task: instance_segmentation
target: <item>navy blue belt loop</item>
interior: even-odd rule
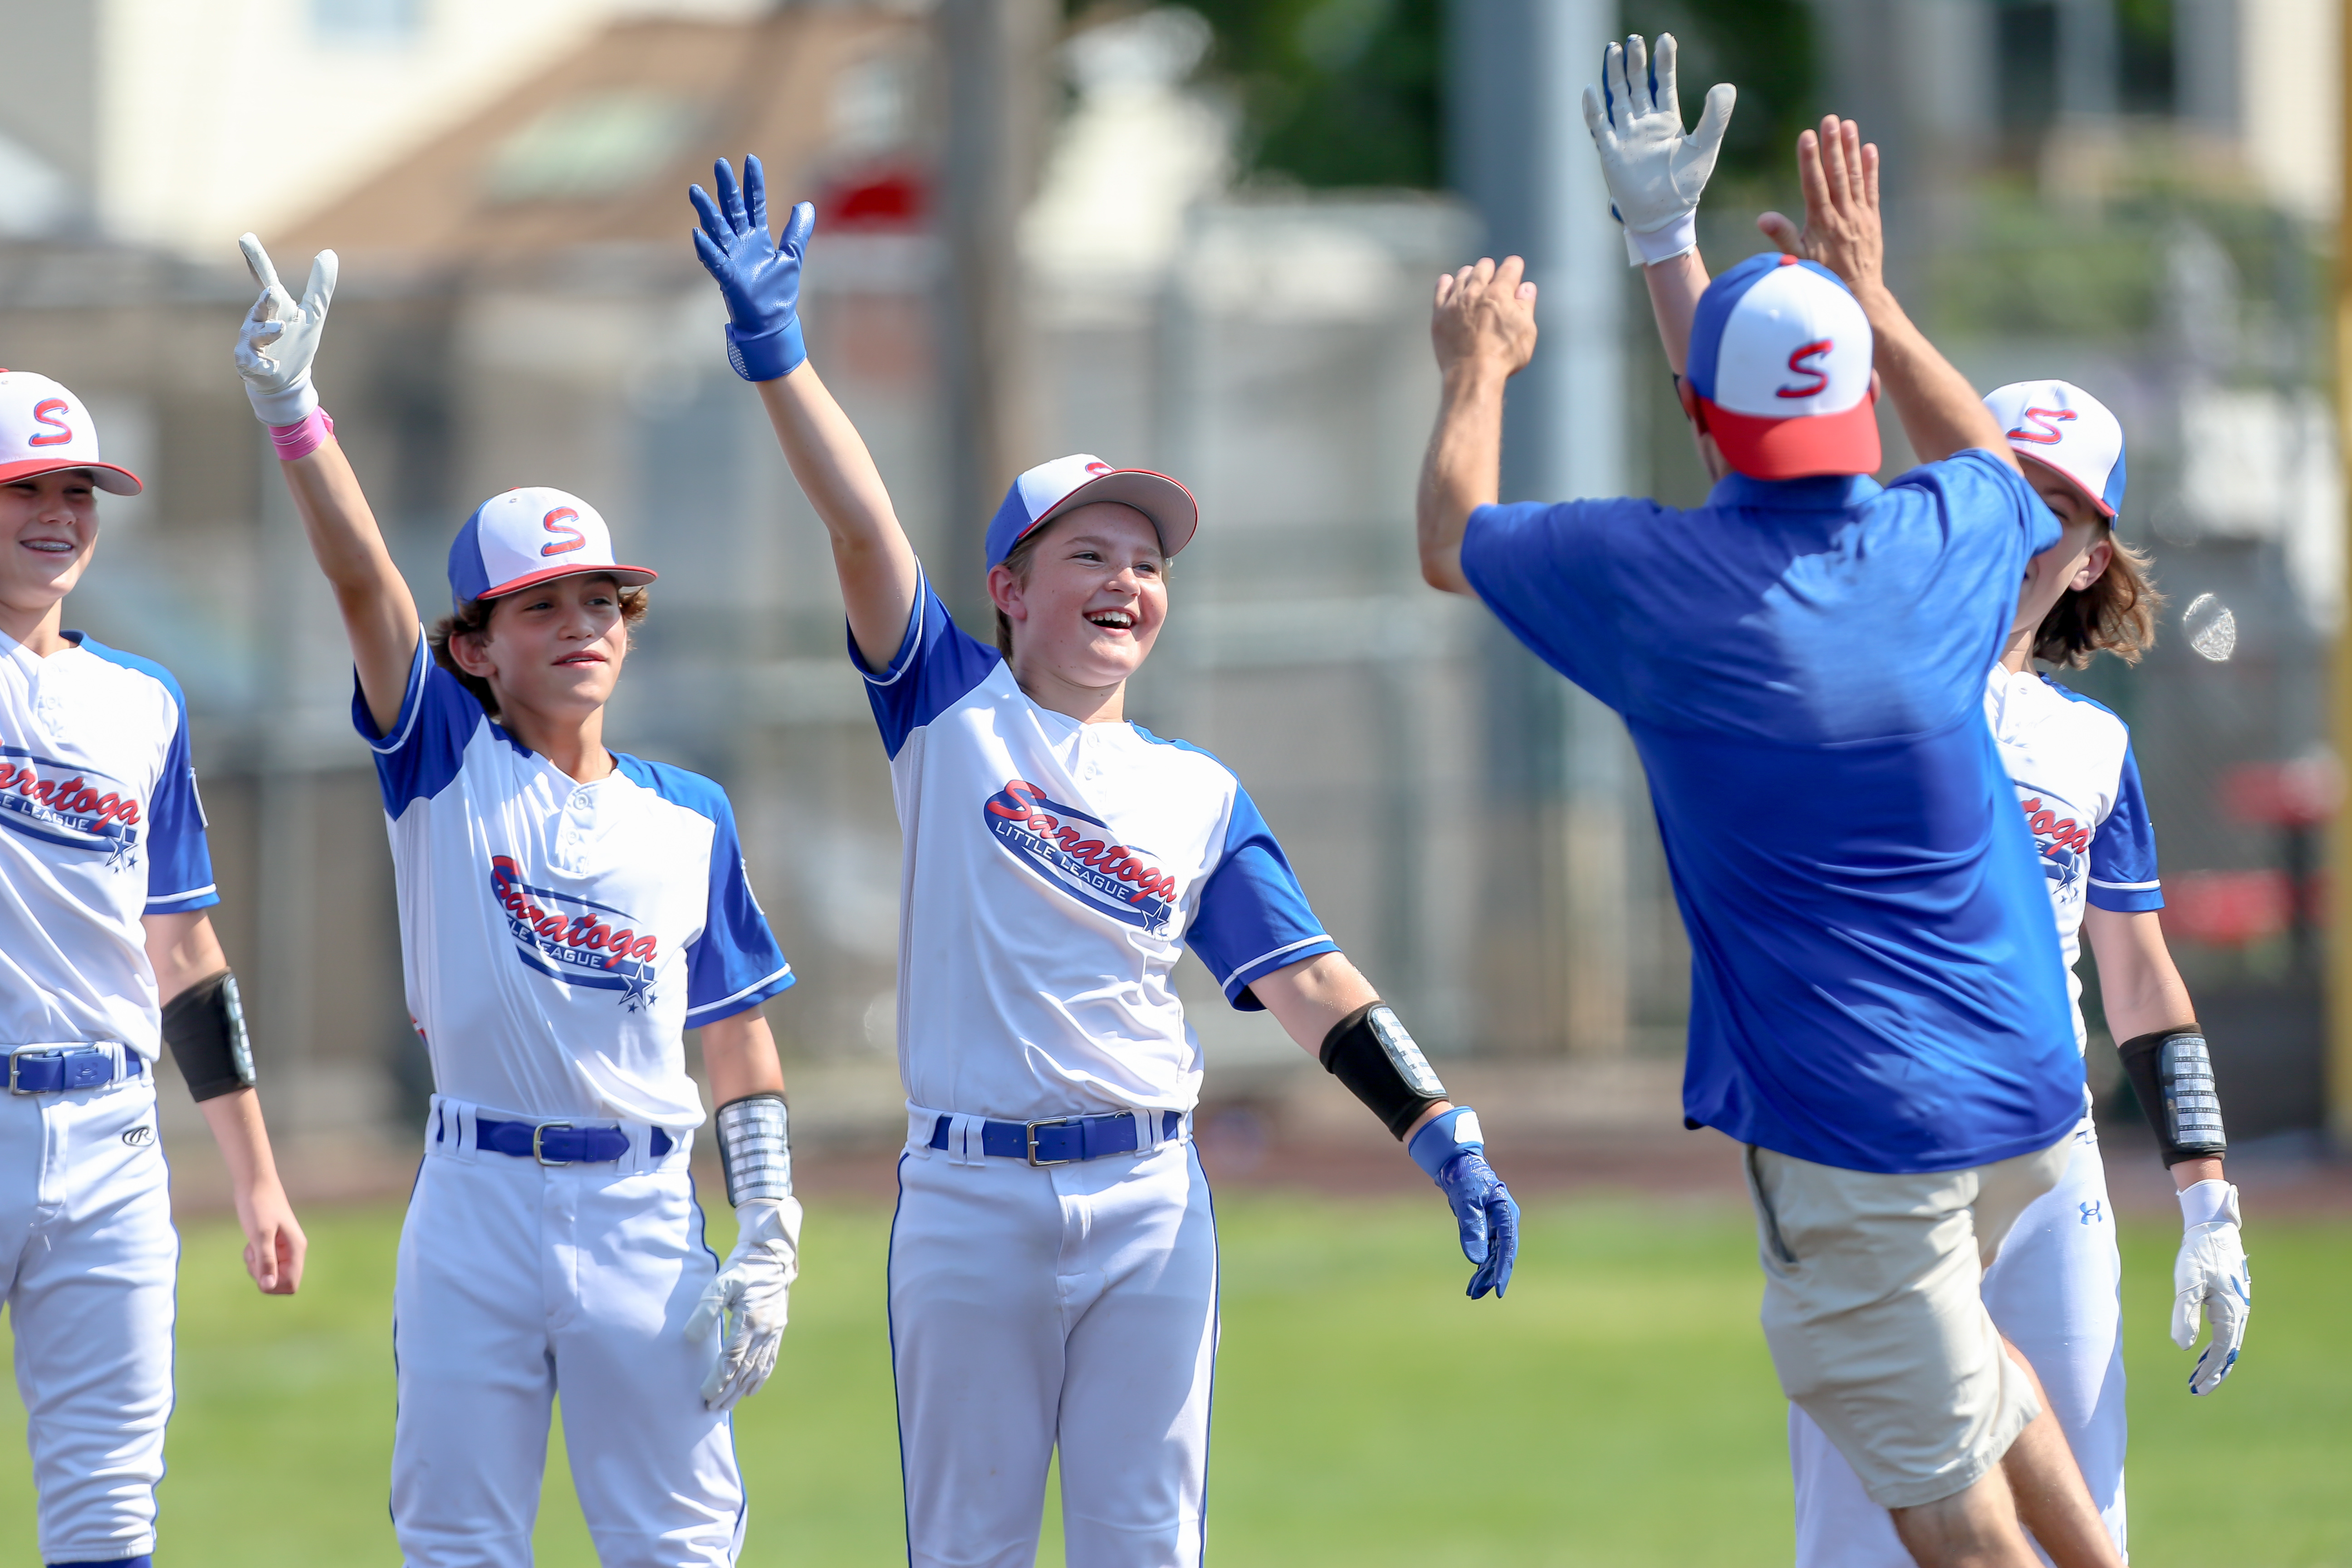
[[[476,1149],[527,1159],[550,1166],[617,1162],[627,1154],[630,1145],[629,1134],[621,1128],[607,1126],[578,1126],[562,1121],[541,1123],[476,1117]],[[649,1151],[656,1160],[666,1156],[676,1144],[665,1130],[655,1126],[650,1131]]]
[[[135,1049],[123,1045],[120,1063],[110,1052],[91,1046],[58,1050],[19,1050],[7,1055],[7,1090],[16,1094],[40,1094],[101,1087],[118,1080],[136,1078],[143,1068],[144,1060]]]
[[[1041,1167],[1084,1162],[1113,1154],[1133,1152],[1138,1148],[1138,1128],[1132,1112],[1049,1119],[1032,1122],[986,1121],[982,1123],[982,1146],[986,1155],[1019,1159]],[[943,1151],[949,1148],[951,1115],[939,1115],[928,1147]],[[1183,1112],[1171,1110],[1160,1111],[1162,1141],[1173,1139],[1182,1125]]]

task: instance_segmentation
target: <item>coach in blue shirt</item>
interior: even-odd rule
[[[1881,279],[1874,152],[1834,120],[1800,143],[1810,223],[1789,254],[1752,257],[1688,301],[1651,269],[1671,352],[1688,323],[1683,399],[1717,484],[1704,507],[1684,511],[1636,499],[1496,505],[1504,382],[1532,355],[1534,291],[1514,258],[1441,280],[1433,321],[1444,397],[1420,488],[1420,557],[1433,586],[1481,598],[1544,661],[1622,714],[1643,763],[1694,958],[1685,1114],[1746,1143],[1767,1274],[1764,1326],[1785,1390],[1838,1444],[1920,1560],[2030,1563],[2000,1461],[2039,1411],[2030,1373],[2008,1357],[1978,1295],[1978,1277],[2020,1208],[2053,1184],[2084,1101],[2064,979],[2042,877],[1981,709],[1986,673],[1999,655],[2028,560],[2060,534],[1976,394],[1911,324]],[[1916,448],[1946,456],[1881,488],[1874,404],[1882,375]]]

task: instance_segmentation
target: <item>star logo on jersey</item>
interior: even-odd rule
[[[522,882],[519,867],[509,857],[495,856],[491,861],[489,891],[503,911],[518,954],[526,966],[571,986],[615,992],[619,1005],[629,1012],[643,1012],[656,1004],[653,987],[658,955],[657,937],[636,930],[636,921],[621,910]]]
[[[2021,810],[2024,814],[2053,898],[2064,898],[2081,891],[2087,875],[2088,849],[2093,831],[2088,814],[2081,812],[2053,792],[2021,782],[2017,787]]]
[[[1175,916],[1176,878],[1156,865],[1148,852],[1120,844],[1103,821],[1052,799],[1034,784],[1014,778],[984,803],[983,821],[1001,847],[1045,882],[1091,910],[1157,935],[1167,932]]]
[[[16,747],[0,745],[0,826],[57,847],[105,854],[109,869],[130,869],[138,867],[142,811],[135,793],[118,779]]]

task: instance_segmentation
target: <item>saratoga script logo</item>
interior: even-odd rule
[[[2053,897],[2072,894],[2082,889],[2087,871],[2087,853],[2093,832],[2086,816],[2057,795],[2021,783],[2017,786],[2021,808],[2024,813]]]
[[[142,811],[135,795],[117,779],[14,747],[0,745],[0,826],[50,844],[106,854],[109,868],[136,868]]]
[[[1117,843],[1104,822],[1046,797],[1039,786],[1015,778],[985,803],[983,818],[991,833],[1008,852],[1048,882],[1088,908],[1155,934],[1165,933],[1175,914],[1176,878],[1154,865],[1148,853]]]
[[[509,857],[496,856],[491,861],[490,889],[506,914],[509,931],[525,964],[571,985],[619,992],[619,1003],[628,1011],[640,1012],[652,1005],[657,938],[635,931],[633,919],[618,909],[521,883],[518,865]]]

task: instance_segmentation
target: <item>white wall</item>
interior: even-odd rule
[[[98,10],[89,166],[97,183],[90,207],[106,232],[213,259],[233,255],[234,237],[247,227],[264,229],[310,207],[529,77],[620,15],[739,16],[766,8],[761,0],[86,0]],[[344,14],[413,15],[413,28],[376,37],[333,30],[338,5]],[[56,0],[4,0],[0,13],[54,4]]]
[[[2272,200],[2306,218],[2322,222],[2336,216],[2341,199],[2338,144],[2341,135],[2340,8],[2335,0],[2237,0],[2239,22],[2240,114],[2244,157]]]

